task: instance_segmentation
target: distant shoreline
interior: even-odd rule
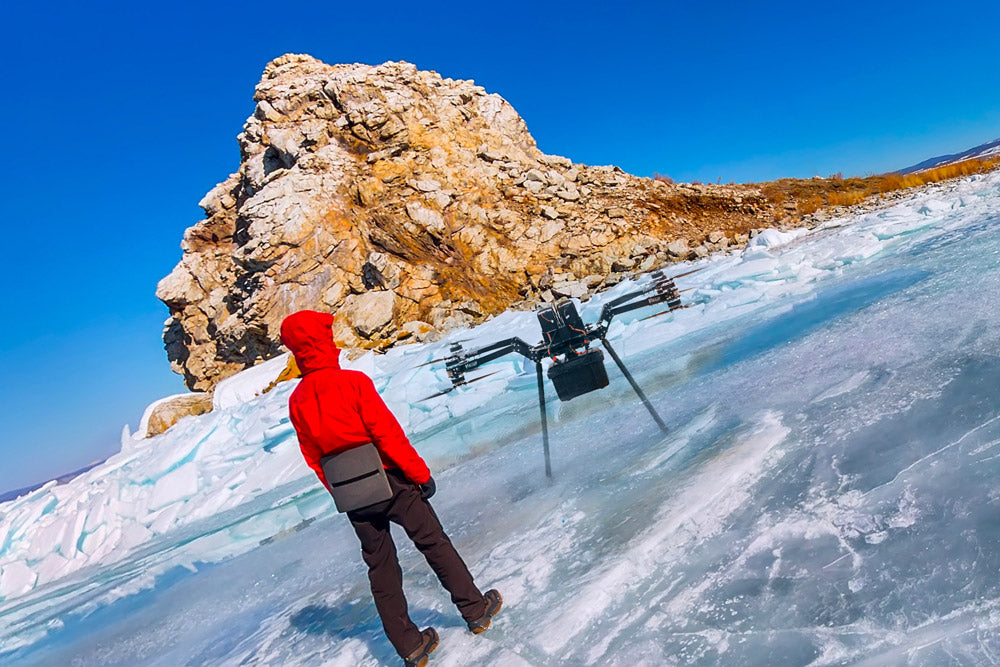
[[[108,459],[103,459],[94,462],[74,471],[46,481],[25,487],[5,492],[0,495],[0,503],[8,502],[28,494],[41,488],[53,480],[59,485],[64,484],[79,476],[104,463]]]

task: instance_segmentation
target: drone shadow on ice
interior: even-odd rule
[[[364,602],[352,601],[332,606],[320,605],[309,605],[299,610],[290,617],[289,623],[296,631],[310,635],[324,635],[336,641],[359,639],[366,643],[373,656],[384,662],[392,662],[397,658],[384,634],[381,623],[373,605],[370,601]],[[410,608],[411,616],[418,627],[434,626],[438,628],[457,627],[464,627],[458,620],[457,616],[453,617],[431,610]]]

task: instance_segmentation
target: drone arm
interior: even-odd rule
[[[446,363],[446,368],[455,385],[464,384],[464,373],[472,371],[489,362],[504,356],[512,352],[516,352],[528,358],[532,358],[530,347],[522,340],[516,337],[494,343],[478,349],[452,357]]]
[[[483,364],[510,353],[515,352],[531,359],[530,346],[519,338],[515,337],[497,342],[470,352],[466,356],[471,359],[475,359],[479,365]]]
[[[615,316],[619,315],[641,308],[661,303],[666,301],[671,305],[671,310],[680,306],[679,300],[679,296],[670,299],[671,295],[665,295],[655,294],[639,301],[618,306],[608,309],[607,308],[601,319],[609,322]]]
[[[599,320],[602,321],[610,321],[614,316],[616,309],[620,306],[647,293],[646,289],[638,290],[616,298],[610,301],[603,306]],[[617,311],[620,313],[625,311]]]
[[[680,295],[672,279],[666,279],[661,274],[646,288],[624,295],[607,303],[601,311],[600,324],[606,327],[614,317],[637,309],[661,303],[667,302],[671,310],[680,307]]]
[[[466,360],[466,363],[470,363],[477,367],[504,356],[514,351],[513,345],[505,345],[501,347],[495,348],[488,350],[477,350],[470,358]]]
[[[631,310],[662,301],[649,301],[650,297],[634,304],[628,303],[652,292],[657,293],[653,296],[658,296],[667,291],[676,291],[673,280],[665,277],[661,271],[653,272],[653,280],[644,287],[616,298],[606,303],[602,309],[600,321],[609,322],[614,316]]]

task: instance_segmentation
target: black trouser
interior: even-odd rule
[[[389,527],[390,521],[399,524],[422,553],[466,621],[480,619],[485,612],[485,601],[464,562],[445,533],[429,502],[422,498],[418,487],[397,470],[386,470],[393,493],[391,500],[347,513],[361,542],[363,558],[369,568],[369,576],[373,598],[387,637],[401,657],[406,657],[421,644],[420,631],[410,618],[407,609],[407,602],[402,589],[402,573]]]

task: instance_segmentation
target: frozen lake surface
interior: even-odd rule
[[[678,281],[691,308],[645,321],[640,310],[613,324],[609,338],[670,428],[662,434],[612,363],[609,388],[560,404],[547,386],[554,481],[544,478],[534,368],[512,357],[491,364],[492,378],[428,402],[418,400],[447,385],[442,366],[418,366],[445,354],[450,340],[473,338],[466,348],[516,334],[533,343],[540,337],[533,313],[509,313],[436,344],[409,346],[355,362],[371,375],[439,480],[435,509],[483,588],[498,587],[507,603],[492,629],[472,637],[419,554],[398,538],[413,618],[442,633],[432,665],[666,665],[991,664],[1000,661],[1000,304],[1000,173],[934,187],[882,210],[808,231],[764,232],[742,253],[699,261],[704,270]],[[377,621],[355,535],[302,462],[285,410],[291,383],[259,398],[250,398],[279,360],[228,381],[216,395],[217,409],[149,441],[123,436],[123,452],[65,486],[48,486],[0,507],[0,661],[5,664],[156,665],[375,665],[399,663]],[[581,306],[585,321],[594,320],[601,303],[629,289],[622,285]]]

